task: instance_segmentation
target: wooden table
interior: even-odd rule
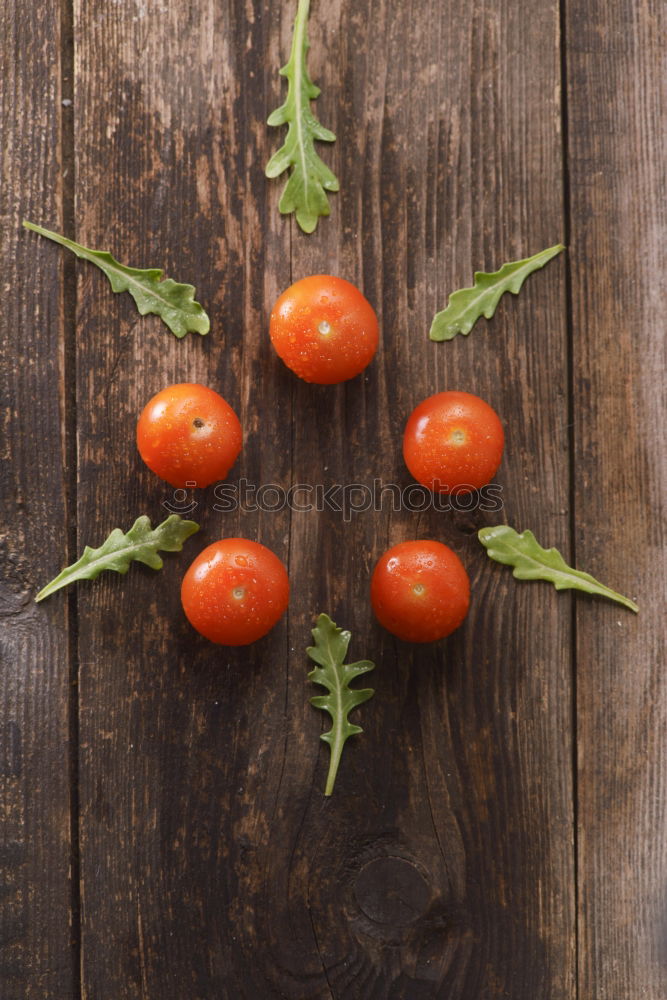
[[[282,137],[264,122],[286,91],[277,70],[287,59],[295,4],[252,0],[7,0],[0,9],[3,511],[0,815],[1,999],[300,1000],[484,1000],[663,1000],[667,995],[666,685],[663,639],[664,353],[667,248],[665,5],[659,0],[488,0],[409,3],[312,0],[310,69],[322,89],[316,114],[338,137],[322,154],[342,181],[329,218],[308,238],[276,210],[282,183],[266,181],[262,169]],[[242,417],[246,444],[231,477],[258,484],[410,483],[399,448],[405,418],[421,397],[449,387],[475,391],[499,410],[507,433],[500,512],[360,512],[216,511],[213,488],[197,494],[199,534],[157,574],[139,566],[33,604],[35,591],[82,551],[144,512],[160,520],[172,492],[143,466],[133,445],[136,416],[151,394],[169,383],[191,380],[219,389]],[[359,283],[381,316],[382,347],[366,375],[333,389],[302,384],[273,355],[266,330],[271,303],[292,280],[322,271]],[[267,638],[246,650],[215,647],[193,633],[180,610],[179,580],[194,554],[219,536],[259,538],[288,562],[293,594],[288,616]],[[399,643],[373,623],[368,601],[368,573],[387,544],[417,536],[439,538],[458,550],[472,577],[473,601],[468,621],[448,641],[421,648]],[[353,631],[352,654],[375,659],[375,697],[356,716],[365,730],[346,749],[333,799],[321,795],[327,760],[304,651],[320,610]],[[113,296],[101,273],[19,226],[24,217],[194,285],[212,318],[211,334],[175,340],[156,316],[140,319],[129,296]],[[514,580],[477,543],[475,528],[505,519],[640,603],[637,617],[617,605]],[[569,248],[468,336],[436,345],[426,337],[432,314],[473,274],[561,241]]]

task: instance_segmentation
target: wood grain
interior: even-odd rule
[[[0,193],[2,456],[0,747],[0,997],[23,998],[287,1000],[630,1000],[667,998],[664,745],[667,734],[664,632],[664,322],[667,180],[663,6],[658,3],[482,0],[478,3],[312,2],[310,67],[322,90],[316,113],[339,138],[321,152],[342,181],[330,215],[310,238],[276,211],[282,182],[266,182],[262,168],[282,139],[264,120],[285,94],[277,69],[288,54],[294,6],[267,0],[64,2],[5,6],[0,12],[0,116],[3,155]],[[190,506],[143,468],[133,445],[136,417],[150,395],[172,381],[212,384],[238,409],[246,439],[230,483],[341,486],[343,510],[308,511],[222,510],[214,488],[193,497],[202,531],[157,574],[139,566],[34,606],[31,595],[79,550],[146,511],[154,520]],[[500,512],[394,509],[387,487],[411,486],[399,454],[404,421],[420,398],[445,388],[468,389],[495,405],[507,429]],[[271,351],[266,329],[273,300],[292,280],[317,271],[339,274],[361,286],[381,317],[382,348],[364,376],[339,387],[311,387],[293,377]],[[287,617],[266,639],[245,651],[213,647],[190,630],[180,609],[179,580],[194,554],[219,536],[259,538],[288,562],[294,592]],[[472,577],[473,603],[466,625],[445,643],[421,649],[396,642],[371,620],[367,579],[387,545],[417,536],[440,538],[459,551]],[[327,767],[321,715],[310,707],[305,650],[315,616],[324,609],[353,632],[351,655],[375,659],[375,696],[356,716],[365,731],[347,745],[333,799],[321,796]],[[177,342],[156,317],[143,317],[92,268],[65,258],[62,250],[19,230],[23,216],[61,230],[69,228],[76,173],[76,237],[138,266],[164,266],[171,277],[194,283],[213,320],[211,334]],[[640,615],[542,584],[518,584],[477,545],[475,527],[500,520],[534,530],[539,540],[640,602]],[[473,275],[561,240],[570,248],[465,338],[437,346],[426,338],[432,314]],[[74,111],[60,104],[69,80],[71,6],[75,23]],[[385,487],[381,510],[349,510],[374,483]],[[81,846],[81,927],[76,885]]]
[[[44,997],[71,998],[75,988],[71,940],[70,865],[69,670],[67,600],[60,596],[38,607],[32,601],[37,590],[67,562],[64,455],[64,323],[61,258],[54,248],[21,230],[23,217],[62,226],[62,207],[60,18],[57,5],[46,6],[36,20],[28,7],[9,3],[0,8],[0,141],[3,177],[0,186],[0,259],[2,263],[2,297],[0,301],[0,384],[2,416],[0,602],[0,990],[3,1000],[31,1000]]]
[[[325,812],[316,797],[276,844],[274,907],[284,906],[283,928],[292,927],[308,907],[326,978],[318,996],[382,997],[569,996],[574,982],[569,711],[568,608],[544,605],[544,593],[519,590],[488,566],[470,531],[484,517],[386,511],[356,515],[348,526],[332,515],[316,526],[293,519],[290,554],[299,579],[308,580],[314,560],[325,569],[304,599],[304,628],[314,609],[327,608],[377,651],[376,699],[362,709],[365,734],[349,752],[338,799]],[[507,458],[500,476],[508,517],[527,523],[556,523],[567,540],[566,335],[562,270],[554,268],[516,309],[506,303],[492,327],[440,349],[425,337],[433,313],[453,287],[469,283],[472,271],[551,243],[561,231],[559,108],[553,97],[559,72],[557,10],[547,3],[524,11],[487,3],[471,17],[465,5],[422,4],[419,19],[401,5],[371,5],[315,15],[323,31],[319,60],[313,45],[322,119],[337,131],[336,164],[345,198],[317,242],[293,236],[293,277],[330,268],[361,284],[381,315],[384,347],[365,378],[330,393],[295,384],[296,411],[306,415],[314,403],[324,420],[296,420],[294,466],[308,474],[326,459],[326,481],[410,484],[399,454],[403,422],[419,399],[442,388],[476,391],[498,408],[508,428]],[[394,642],[372,623],[367,600],[369,570],[388,543],[424,535],[443,539],[461,553],[473,577],[475,600],[467,627],[442,646],[418,651]],[[305,780],[295,764],[285,796],[285,813]],[[344,99],[326,76],[331,64],[343,68]],[[441,58],[444,50],[469,54],[465,62]],[[281,989],[296,991],[298,964]],[[516,65],[514,51],[531,52],[529,65]],[[550,622],[539,636],[530,623],[534,616]],[[296,709],[303,696],[298,682],[293,700]]]
[[[237,408],[247,433],[234,476],[254,484],[346,486],[348,504],[374,483],[410,486],[399,455],[403,423],[416,401],[444,387],[475,391],[495,405],[507,428],[502,513],[392,509],[387,491],[378,511],[220,511],[212,488],[195,497],[202,532],[157,575],[139,567],[34,608],[30,595],[66,561],[72,384],[66,382],[67,314],[74,306],[58,249],[18,231],[23,215],[62,230],[73,179],[62,167],[61,56],[68,56],[58,11],[2,10],[1,37],[3,334],[3,655],[0,766],[3,883],[1,997],[77,996],[76,895],[70,896],[70,801],[81,801],[82,993],[88,997],[408,998],[661,998],[666,995],[663,747],[667,728],[661,639],[664,466],[659,435],[664,422],[665,160],[664,10],[651,0],[637,6],[488,0],[476,5],[331,2],[313,5],[311,67],[322,88],[317,114],[339,137],[323,154],[342,180],[330,216],[310,238],[276,212],[281,183],[266,183],[262,168],[281,136],[263,124],[284,93],[277,71],[289,49],[292,9],[261,3],[76,2],[76,236],[133,264],[165,266],[172,277],[194,282],[213,319],[211,336],[176,342],[156,317],[141,318],[92,268],[77,264],[78,547],[99,543],[112,527],[185,507],[142,466],[132,444],[136,416],[150,395],[171,381],[198,380],[216,387]],[[329,270],[360,284],[381,318],[384,343],[368,373],[348,385],[320,389],[295,380],[268,348],[266,320],[277,293],[301,275]],[[256,536],[288,562],[294,589],[289,615],[265,641],[243,652],[215,648],[193,635],[180,611],[179,578],[194,553],[223,533]],[[373,623],[366,597],[370,570],[387,544],[418,535],[442,538],[461,553],[473,579],[474,603],[466,627],[441,646],[417,650],[395,642]],[[357,715],[365,733],[347,746],[333,800],[321,797],[326,767],[320,715],[309,707],[304,646],[320,609],[353,630],[353,655],[374,657],[376,697]],[[523,528],[641,603],[638,620],[611,605],[515,582],[477,546],[474,528],[501,519]],[[563,258],[553,263],[468,337],[435,346],[425,336],[432,314],[473,272],[540,249],[565,236],[570,231],[568,303]],[[81,740],[78,771],[70,768],[68,613],[78,606]],[[566,117],[561,119],[560,14],[565,29]]]
[[[665,540],[665,325],[667,202],[665,35],[667,27],[664,4],[649,1],[638,5],[569,2],[567,43],[569,88],[571,219],[576,559],[582,567],[638,601],[641,613],[635,618],[615,606],[590,600],[577,601],[577,713],[579,846],[580,996],[624,1000],[667,997],[667,963],[665,746],[667,737],[667,689],[664,678]]]
[[[76,15],[79,236],[90,245],[108,245],[131,263],[166,265],[170,276],[193,281],[213,320],[210,336],[177,342],[156,318],[138,319],[131,302],[112,298],[100,277],[82,269],[79,289],[81,445],[79,522],[82,540],[132,519],[139,510],[160,518],[173,493],[143,467],[132,443],[138,413],[153,393],[173,381],[200,381],[217,389],[237,409],[245,431],[244,451],[234,473],[254,483],[289,483],[290,448],[283,435],[290,422],[288,380],[266,351],[265,308],[289,282],[289,236],[276,211],[277,194],[264,180],[268,80],[280,58],[276,12],[211,1],[191,10],[184,4],[79,5]],[[140,570],[121,580],[108,579],[81,598],[81,777],[83,905],[83,993],[88,997],[237,996],[255,976],[239,946],[251,900],[237,892],[238,871],[252,864],[251,841],[264,840],[274,812],[284,744],[286,622],[248,652],[219,649],[196,636],[183,617],[179,597],[180,578],[197,551],[223,534],[255,536],[287,559],[288,515],[256,512],[219,513],[212,488],[197,497],[202,532],[158,576]],[[265,417],[257,403],[259,398],[276,401]]]
[[[517,588],[487,560],[470,533],[480,516],[382,512],[355,515],[248,511],[222,516],[210,490],[197,498],[203,531],[158,577],[140,570],[80,591],[83,995],[103,997],[569,997],[574,973],[569,607],[542,588]],[[567,380],[563,269],[559,262],[527,285],[520,302],[504,303],[493,326],[443,348],[427,342],[428,321],[451,288],[468,281],[473,270],[550,245],[562,235],[557,5],[490,2],[480,6],[424,4],[418,19],[399,4],[314,6],[311,23],[313,73],[323,89],[317,113],[339,136],[328,156],[342,181],[331,216],[309,240],[275,211],[280,184],[267,184],[261,171],[280,138],[263,124],[283,93],[276,71],[288,52],[292,13],[273,4],[76,4],[78,236],[137,265],[162,264],[179,280],[193,280],[214,318],[210,337],[176,343],[154,318],[138,319],[129,302],[112,298],[99,276],[82,267],[79,280],[79,528],[82,543],[145,511],[158,517],[167,492],[140,464],[130,445],[137,413],[152,393],[171,381],[206,380],[238,408],[248,436],[236,474],[256,484],[409,482],[399,457],[403,421],[420,397],[446,386],[474,390],[497,406],[508,428],[507,458],[500,477],[510,519],[552,532],[567,550]],[[265,331],[271,304],[292,278],[329,270],[360,283],[382,317],[384,347],[366,377],[332,390],[299,384],[270,352]],[[294,593],[288,618],[265,641],[246,651],[215,649],[193,636],[179,612],[178,582],[189,557],[221,533],[256,536],[288,560]],[[416,652],[396,644],[370,621],[366,587],[373,562],[390,541],[419,534],[441,537],[459,549],[471,572],[477,598],[467,627],[443,647]],[[347,749],[334,800],[320,795],[327,761],[318,739],[322,718],[307,705],[305,648],[314,616],[322,609],[354,631],[354,654],[377,658],[376,697],[363,711],[364,735]]]

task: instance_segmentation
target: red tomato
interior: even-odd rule
[[[285,566],[272,551],[257,542],[240,538],[227,538],[211,544],[201,552],[188,569],[182,581],[181,600],[186,616],[196,630],[213,642],[231,646],[248,645],[268,633],[283,615],[287,607],[289,598],[289,582]]]
[[[418,482],[435,492],[444,493],[468,493],[489,483],[495,474],[502,458],[504,443],[504,432],[496,412],[479,397],[465,392],[449,391],[434,395],[421,402],[412,413],[405,428],[403,443],[404,460],[410,472]]]
[[[320,384],[334,384],[353,378],[365,368],[375,355],[379,337],[377,317],[372,307],[357,288],[346,280],[334,276],[316,275],[297,281],[280,296],[272,311],[270,319],[270,337],[276,352],[288,367],[305,381]]]
[[[238,456],[242,442],[241,424],[233,410],[221,396],[209,388],[197,384],[183,383],[165,388],[152,398],[141,413],[137,427],[137,445],[142,458],[151,470],[174,487],[182,488],[189,484],[204,487],[225,478]]]
[[[401,639],[411,642],[431,642],[445,637],[458,628],[466,616],[469,605],[469,578],[459,558],[450,548],[437,541],[419,540],[400,543],[386,551],[375,567],[371,582],[371,602],[375,615],[382,626]]]

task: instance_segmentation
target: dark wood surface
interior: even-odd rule
[[[667,291],[667,106],[664,70],[667,9],[659,3],[609,5],[596,2],[573,4],[567,27],[570,156],[573,371],[574,548],[578,562],[602,578],[621,580],[627,592],[641,595],[641,614],[634,624],[604,604],[576,605],[576,710],[580,991],[582,997],[667,997],[667,907],[665,857],[667,802],[664,786],[667,751],[667,695],[665,689],[665,451],[664,410],[666,379],[664,302]]]
[[[0,162],[0,262],[2,289],[0,301],[1,484],[0,669],[0,996],[5,1000],[75,996],[73,921],[71,814],[72,796],[70,712],[73,651],[69,639],[71,605],[67,598],[39,607],[33,603],[36,583],[68,560],[68,446],[65,371],[65,304],[63,263],[44,245],[31,245],[19,235],[22,217],[43,215],[62,227],[65,205],[61,113],[61,21],[58,7],[45,8],[37,19],[27,5],[3,5],[0,11]]]
[[[0,998],[72,1000],[445,1000],[662,1000],[667,997],[664,587],[664,319],[666,247],[664,7],[656,0],[633,4],[560,0],[392,3],[312,0],[310,69],[322,89],[316,113],[339,137],[323,154],[342,181],[330,215],[309,238],[276,211],[281,184],[264,180],[263,168],[281,134],[264,123],[285,92],[277,72],[289,50],[294,5],[249,1],[51,3],[8,3],[0,14],[3,510],[0,748]],[[219,390],[241,417],[246,441],[231,482],[410,485],[399,451],[404,421],[422,397],[449,387],[476,392],[497,408],[507,431],[500,512],[363,512],[217,511],[213,488],[196,495],[200,533],[157,574],[137,566],[33,605],[33,594],[81,549],[144,512],[159,520],[174,493],[143,466],[132,442],[137,415],[152,393],[176,381],[201,381]],[[383,344],[366,374],[339,387],[311,387],[293,377],[270,350],[266,321],[275,298],[293,279],[317,272],[337,273],[360,285],[380,315]],[[265,640],[243,650],[216,648],[190,630],[179,605],[180,578],[196,552],[220,536],[240,534],[263,541],[288,563],[293,593],[288,615]],[[473,601],[467,623],[446,642],[420,649],[395,641],[372,621],[367,582],[376,557],[391,543],[413,537],[437,537],[458,550],[472,577]],[[353,631],[351,654],[376,660],[375,698],[358,713],[365,732],[347,745],[333,799],[321,796],[326,767],[321,715],[310,707],[305,648],[320,610]],[[212,320],[211,335],[176,341],[156,317],[140,318],[128,296],[113,296],[102,274],[19,228],[24,217],[194,285]],[[639,603],[641,615],[539,583],[519,583],[485,556],[473,532],[500,519],[524,529]],[[437,346],[426,338],[432,314],[480,268],[491,269],[561,240],[570,248],[465,338]]]

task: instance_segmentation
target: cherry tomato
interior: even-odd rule
[[[216,643],[232,646],[248,645],[268,633],[283,615],[287,607],[289,598],[289,583],[286,570],[280,559],[268,548],[256,542],[241,538],[227,538],[214,543],[205,548],[189,567],[182,581],[181,598],[184,611],[192,626],[208,639]]]
[[[287,289],[276,302],[270,317],[270,337],[276,352],[288,367],[305,381],[320,384],[334,384],[353,378],[365,368],[375,355],[379,337],[377,317],[372,307],[357,288],[346,280],[334,276],[316,275],[299,280]]]
[[[403,453],[405,462],[410,472],[417,481],[435,492],[444,493],[468,493],[489,483],[495,474],[502,458],[504,443],[504,432],[496,412],[479,397],[465,392],[449,391],[431,396],[420,403],[408,419],[403,438]]]
[[[386,551],[375,567],[371,582],[371,602],[375,615],[382,626],[401,639],[411,642],[431,642],[445,637],[458,628],[466,616],[469,605],[469,578],[458,556],[448,547],[437,541],[419,540],[400,543]]]
[[[174,487],[182,488],[190,484],[203,487],[225,478],[238,456],[242,442],[242,430],[237,416],[225,400],[213,390],[198,384],[183,383],[170,386],[157,393],[148,403],[140,415],[137,427],[137,445],[142,458],[151,470]]]

